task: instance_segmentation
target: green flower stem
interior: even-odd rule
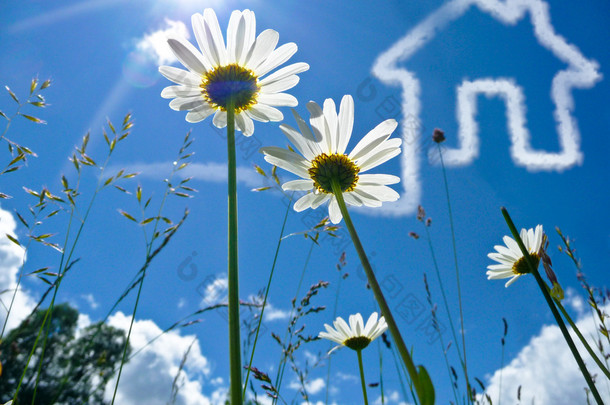
[[[241,341],[240,337],[239,302],[238,259],[238,233],[237,210],[236,169],[235,136],[235,113],[233,100],[229,100],[227,107],[227,139],[228,161],[228,305],[229,327],[230,373],[230,382],[231,404],[236,405],[242,405],[241,362]]]
[[[362,358],[362,350],[357,350],[358,361],[359,365],[360,375],[363,394],[364,402],[365,405],[368,405],[368,401],[364,373]]]
[[[513,236],[520,248],[524,256],[532,274],[533,274],[562,333],[589,387],[589,388],[598,405],[603,405],[603,402],[583,361],[555,305],[548,291],[548,287],[542,279],[528,251],[524,245],[516,228],[506,209],[502,206],[501,211]]]
[[[422,396],[424,395],[420,386],[418,373],[404,342],[394,319],[377,280],[352,222],[343,197],[340,185],[337,180],[332,180],[332,189],[337,201],[347,228],[349,232],[356,250],[358,254],[365,272],[367,276],[368,282],[373,291],[375,297],[388,326],[397,347],[418,395],[420,402],[424,403]]]

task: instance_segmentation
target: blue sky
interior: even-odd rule
[[[416,362],[423,363],[433,376],[440,404],[453,398],[438,341],[431,344],[423,326],[429,314],[422,274],[427,272],[434,300],[443,307],[425,234],[412,209],[421,203],[432,220],[431,236],[455,322],[458,318],[455,274],[442,170],[427,153],[435,145],[429,140],[435,126],[446,130],[445,154],[453,157],[447,170],[455,226],[461,281],[469,372],[491,386],[490,393],[498,397],[497,379],[491,378],[499,368],[503,317],[509,322],[502,399],[514,401],[517,387],[523,383],[522,399],[536,397],[536,403],[555,403],[550,393],[581,402],[584,384],[552,325],[553,321],[532,277],[525,277],[506,290],[502,281],[486,281],[487,255],[508,231],[499,208],[505,205],[519,228],[543,224],[550,237],[550,254],[574,315],[587,322],[573,265],[555,247],[561,242],[553,230],[556,225],[574,240],[591,285],[607,285],[606,260],[610,252],[608,175],[607,166],[609,118],[607,72],[610,7],[602,0],[573,4],[537,1],[523,2],[551,21],[548,27],[533,23],[530,11],[513,5],[492,11],[498,2],[482,0],[466,8],[461,2],[297,2],[244,1],[92,0],[53,4],[41,1],[7,2],[0,15],[0,81],[25,99],[32,77],[54,81],[45,94],[49,108],[29,111],[48,122],[38,126],[24,119],[14,121],[7,135],[37,152],[26,168],[1,177],[1,191],[15,196],[1,203],[4,232],[14,232],[22,242],[27,237],[21,225],[12,230],[10,212],[25,212],[32,201],[21,188],[61,190],[60,175],[76,180],[67,158],[86,132],[91,131],[89,155],[101,159],[106,153],[101,131],[107,117],[118,124],[128,111],[134,115],[135,127],[113,156],[109,169],[142,172],[120,185],[132,191],[140,184],[156,208],[185,133],[193,131],[192,186],[200,191],[191,199],[170,198],[163,214],[177,221],[188,206],[191,216],[151,267],[137,314],[139,343],[204,305],[209,283],[221,286],[226,267],[226,149],[222,134],[207,121],[190,125],[158,95],[170,82],[157,73],[157,65],[176,63],[161,45],[167,32],[191,34],[190,15],[214,7],[224,33],[231,10],[249,8],[257,14],[257,33],[268,27],[280,32],[280,43],[295,42],[300,49],[291,60],[311,65],[291,93],[301,101],[296,110],[307,117],[304,103],[353,94],[356,114],[351,146],[382,120],[395,117],[400,123],[395,135],[403,137],[403,155],[383,166],[382,172],[402,176],[403,182],[395,187],[402,199],[379,210],[354,211],[354,221],[380,279],[390,293],[390,306],[400,313],[410,303],[423,311],[399,317],[406,344],[413,345]],[[135,197],[107,189],[97,199],[75,254],[82,259],[61,286],[60,299],[74,304],[93,321],[103,317],[140,267],[146,252],[141,230],[116,212],[120,209],[137,214]],[[196,336],[198,348],[187,368],[187,383],[179,403],[198,404],[218,398],[228,384],[226,322],[220,314],[210,313],[199,323],[171,334],[133,364],[121,384],[122,403],[137,403],[139,390],[146,389],[149,403],[166,403],[182,354]],[[286,207],[277,193],[249,191],[264,184],[251,166],[269,167],[257,150],[266,145],[287,145],[277,123],[257,124],[253,138],[238,138],[241,297],[245,299],[265,286]],[[377,308],[361,277],[357,257],[343,229],[338,240],[327,239],[313,250],[299,296],[320,279],[332,282],[314,301],[328,309],[306,319],[306,332],[313,334],[332,321],[338,276],[335,265],[345,250],[349,277],[341,283],[336,314],[345,317],[357,311],[367,315]],[[299,236],[284,240],[269,297],[273,310],[253,365],[274,375],[281,353],[268,332],[285,333],[286,319],[311,243]],[[342,349],[332,359],[330,400],[341,405],[361,402],[353,354]],[[389,351],[383,359],[388,404],[403,401]],[[25,271],[59,264],[57,253],[37,247],[28,252]],[[300,232],[325,214],[321,207],[317,211],[289,214],[285,233]],[[506,121],[522,118],[534,153],[510,152],[511,138],[522,139],[524,132],[509,128]],[[325,400],[326,365],[311,371],[311,403]],[[22,298],[23,314],[45,289],[42,282],[27,277]],[[5,248],[4,288],[13,285],[18,252]],[[365,356],[368,382],[378,381],[378,351],[374,344]],[[576,88],[552,86],[559,72],[578,68]],[[469,117],[478,127],[479,148],[460,148],[459,131],[470,141],[475,133],[466,129]],[[44,225],[61,242],[66,226],[66,216],[58,216]],[[112,318],[115,325],[125,326],[124,314],[132,314],[134,296],[130,296]],[[327,350],[327,342],[308,343],[297,361]],[[83,198],[89,196],[98,175],[91,169],[84,178]],[[559,136],[566,136],[566,157],[547,160],[540,152],[561,153]],[[6,93],[0,97],[0,111],[13,113],[16,106]],[[291,374],[284,385],[286,399],[298,399]],[[391,79],[396,72],[410,72],[420,90],[414,90],[413,81]],[[418,46],[408,45],[418,32],[426,34]],[[542,370],[549,375],[537,384],[530,383]],[[458,88],[466,93],[458,113]],[[442,325],[448,327],[447,313],[439,309]],[[285,122],[294,125],[291,113],[284,109]],[[423,236],[418,241],[408,236],[412,230]],[[370,389],[369,398],[378,398],[379,389]],[[449,358],[458,369],[454,347]],[[476,110],[472,116],[463,112],[468,105]],[[452,340],[448,328],[443,335],[444,342]],[[185,264],[195,275],[184,277]],[[511,101],[517,109],[505,112]],[[508,23],[512,11],[519,17]]]

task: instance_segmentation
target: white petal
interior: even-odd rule
[[[378,316],[377,312],[373,312],[368,319],[364,328],[363,333],[364,336],[368,336],[375,328],[377,324]]]
[[[352,192],[346,192],[342,194],[346,203],[346,204],[354,206],[362,206],[363,204],[362,200],[355,194]]]
[[[260,103],[272,106],[285,106],[294,107],[298,105],[298,101],[295,97],[287,93],[283,93],[271,94],[262,93],[257,96],[257,101]]]
[[[312,201],[311,206],[312,209],[316,209],[321,205],[330,199],[331,194],[321,193],[320,194],[316,194],[316,198]]]
[[[227,31],[227,47],[228,63],[236,63],[237,61],[235,54],[236,54],[237,39],[236,38],[239,23],[242,19],[242,15],[241,11],[235,10],[231,14],[230,18]]]
[[[262,86],[260,92],[263,93],[279,93],[287,90],[292,88],[297,85],[300,79],[297,75],[292,75],[277,81],[272,82]]]
[[[207,56],[211,54],[209,50],[208,43],[208,39],[206,39],[206,29],[204,17],[202,14],[196,13],[191,16],[192,25],[196,40],[198,44],[200,50],[202,50],[202,61],[205,67],[208,71],[212,69],[218,65],[216,58],[211,59]],[[216,19],[215,14],[213,19]],[[217,20],[215,25],[218,25]],[[222,41],[222,33],[221,36]],[[224,48],[224,41],[223,46]]]
[[[246,63],[246,67],[252,70],[268,57],[275,48],[278,42],[279,38],[279,33],[271,29],[267,29],[259,34],[253,47],[252,54]]]
[[[331,152],[336,154],[338,143],[338,118],[336,110],[336,106],[333,100],[329,98],[324,101],[323,108],[324,116],[325,118],[329,136],[327,140],[327,143]]]
[[[270,75],[260,81],[260,85],[264,85],[272,83],[293,75],[300,73],[309,69],[309,64],[302,62],[298,62],[300,63],[295,63],[282,68]]]
[[[281,124],[280,127],[281,131],[285,134],[288,139],[305,158],[310,161],[314,159],[317,155],[317,150],[315,144],[311,141],[307,139],[303,135],[293,128],[286,124]]]
[[[506,289],[508,287],[518,279],[521,275],[515,275],[512,279],[508,281],[505,285]]]
[[[365,206],[370,207],[380,207],[383,203],[380,201],[372,195],[363,191],[358,188],[357,188],[351,193],[353,193],[358,196]]]
[[[192,110],[187,113],[186,117],[186,121],[189,122],[194,123],[202,121],[213,113],[214,113],[215,109],[206,104],[198,108]]]
[[[358,187],[358,189],[371,195],[380,201],[397,201],[400,197],[398,193],[394,190],[386,186],[380,185],[378,186],[362,186]]]
[[[181,97],[173,99],[169,104],[170,108],[177,111],[183,111],[190,110],[201,107],[203,105],[207,104],[207,103],[200,94],[193,97],[184,97],[186,98]]]
[[[393,119],[389,119],[384,121],[378,125],[361,139],[349,155],[352,160],[356,160],[364,156],[372,151],[383,142],[388,139],[397,126],[397,122]]]
[[[213,120],[213,124],[218,128],[223,128],[227,126],[227,116],[226,112],[219,109],[218,109],[215,114]]]
[[[359,176],[358,185],[385,185],[396,184],[400,182],[400,178],[396,176],[387,174],[361,174]]]
[[[372,154],[368,154],[361,160],[356,161],[356,163],[360,168],[362,172],[366,171],[375,167],[387,161],[400,154],[401,150],[400,148],[395,146],[399,142],[391,144],[391,141],[402,141],[399,139],[393,139],[388,141],[387,140],[388,147],[377,150]]]
[[[345,95],[342,99],[338,118],[339,122],[339,136],[337,149],[337,153],[344,154],[350,139],[353,130],[354,114],[354,105],[353,98],[349,95]]]
[[[252,117],[260,121],[266,122],[267,121],[273,121],[275,122],[283,120],[283,114],[277,109],[273,107],[263,104],[257,103],[249,108],[249,111],[252,115]]]
[[[202,83],[202,79],[200,75],[171,66],[159,66],[159,72],[165,77],[170,80],[174,82],[182,85],[194,87],[198,87]]]
[[[283,184],[282,187],[283,190],[304,191],[312,190],[314,185],[313,181],[311,180],[298,179],[298,180],[289,181]]]
[[[319,142],[322,152],[329,154],[332,153],[330,147],[329,136],[328,136],[326,120],[324,116],[323,111],[317,103],[309,101],[306,106],[310,114],[310,123],[316,138],[320,140]]]
[[[296,52],[298,48],[295,43],[288,43],[281,46],[276,49],[258,66],[254,70],[255,74],[260,77],[264,75],[287,61]]]
[[[333,196],[330,201],[329,206],[329,218],[333,224],[337,224],[341,222],[342,216],[340,209],[335,197]]]
[[[168,86],[163,89],[161,93],[161,97],[165,98],[186,97],[190,97],[194,96],[201,95],[201,90],[200,88],[185,86]]]
[[[312,201],[316,196],[315,194],[311,193],[305,195],[295,202],[294,207],[293,207],[296,212],[300,212],[306,209],[311,207],[311,203]]]
[[[254,44],[256,40],[256,21],[254,12],[250,10],[246,9],[242,13],[245,23],[245,28],[243,40],[243,48],[238,63],[241,65],[246,65],[247,60],[251,57]]]
[[[207,70],[203,61],[203,57],[199,51],[188,41],[172,38],[168,39],[168,44],[179,61],[186,67],[193,72],[203,75],[207,72]]]
[[[248,137],[252,135],[254,131],[254,123],[249,115],[248,115],[244,112],[238,114],[243,117],[245,127],[245,131],[242,131],[244,136],[248,136]]]
[[[208,46],[206,48],[207,52],[211,52],[211,49],[215,49],[216,59],[211,62],[216,62],[216,66],[223,66],[230,63],[226,49],[224,39],[216,16],[212,8],[208,8],[204,10],[205,32]]]
[[[296,153],[289,150],[277,147],[265,147],[261,148],[261,152],[265,154],[265,160],[270,163],[289,171],[305,179],[309,179],[308,169],[309,167],[309,162]]]
[[[320,146],[321,139],[316,137],[304,120],[296,111],[297,110],[291,109],[292,112],[301,133],[309,142],[310,145],[315,152],[315,156],[323,152]]]

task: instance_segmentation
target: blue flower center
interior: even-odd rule
[[[256,99],[260,88],[257,82],[257,78],[252,71],[236,64],[231,64],[224,66],[218,67],[206,73],[200,86],[202,89],[202,93],[207,102],[216,108],[226,111],[230,99],[232,99],[236,113],[249,109],[252,105],[256,104]]]

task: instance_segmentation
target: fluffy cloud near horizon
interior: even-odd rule
[[[567,404],[586,403],[586,396],[585,391],[586,383],[558,326],[552,325],[544,325],[537,336],[533,337],[530,341],[506,367],[495,372],[488,380],[487,392],[494,402],[511,403],[516,402],[519,386],[521,386],[521,403],[535,403],[539,405],[550,404]],[[602,382],[604,377],[601,371],[590,357],[575,334],[571,332],[572,337],[590,373],[599,377],[597,387],[605,403],[610,403],[610,392]],[[590,313],[579,318],[576,325],[585,337],[597,336],[596,328],[597,322]],[[568,305],[577,309],[581,301],[574,297],[566,300]],[[589,339],[589,343],[595,351],[596,344]],[[605,307],[605,312],[609,313],[610,305]],[[606,346],[606,354],[610,348]],[[502,392],[498,389],[502,386]]]
[[[125,405],[134,405],[144,403],[151,405],[165,405],[170,398],[174,379],[179,370],[180,364],[186,352],[190,349],[184,368],[180,373],[180,382],[181,386],[175,404],[184,405],[207,405],[224,403],[226,388],[216,386],[210,398],[202,393],[203,389],[211,379],[211,370],[209,362],[202,354],[198,339],[193,335],[182,336],[178,332],[172,331],[161,335],[162,331],[152,320],[135,320],[131,336],[132,353],[144,346],[157,336],[162,335],[125,364],[122,375],[117,395],[116,402]],[[130,316],[119,312],[108,319],[108,324],[127,331],[131,320]],[[108,384],[106,390],[106,399],[111,399],[116,379],[112,379]]]
[[[18,274],[24,262],[25,257],[23,248],[14,243],[7,238],[7,234],[14,238],[18,238],[16,234],[17,224],[13,216],[10,212],[0,208],[0,299],[2,307],[2,312],[0,312],[0,321],[3,326],[6,319],[6,314],[9,307],[15,290],[17,286]],[[19,325],[24,318],[31,313],[36,304],[36,302],[26,289],[25,291],[21,284],[19,289],[15,295],[9,318],[6,326],[8,331],[9,330]]]

